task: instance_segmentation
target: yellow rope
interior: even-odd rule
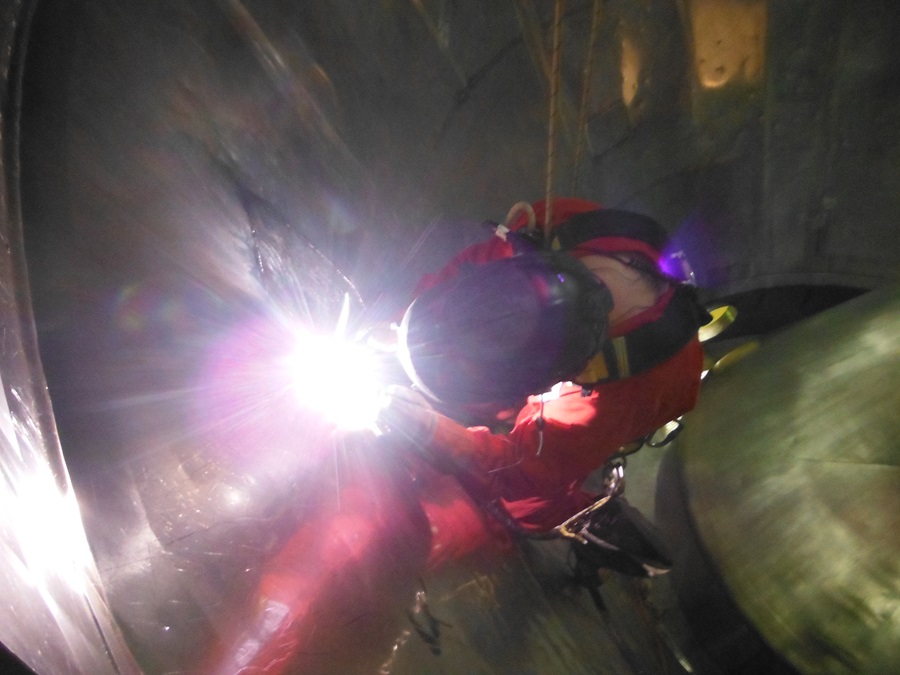
[[[544,228],[545,241],[549,239],[553,207],[552,203],[556,146],[556,129],[558,106],[557,102],[561,76],[561,53],[562,19],[564,8],[564,0],[556,0],[553,29],[552,62],[549,97],[548,147],[547,158],[545,202],[546,206]]]
[[[593,5],[589,43],[584,65],[581,97],[574,162],[573,196],[578,196],[579,188],[581,157],[586,133],[588,104],[589,102],[594,55],[602,12],[602,0],[594,0]]]

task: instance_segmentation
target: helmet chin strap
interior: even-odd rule
[[[628,347],[625,335],[605,341],[602,349],[591,358],[586,366],[573,381],[587,388],[602,382],[614,379],[622,379],[633,374],[628,354]]]
[[[573,382],[580,385],[586,386],[591,385],[609,378],[609,371],[604,353],[601,352],[594,355],[589,361],[585,368],[574,378]]]
[[[605,341],[599,351],[591,357],[587,364],[573,381],[587,389],[603,382],[621,379],[644,372],[662,363],[683,348],[693,339],[697,338],[699,328],[710,322],[711,316],[697,300],[695,287],[682,283],[671,290],[671,295],[660,317],[625,334]]]

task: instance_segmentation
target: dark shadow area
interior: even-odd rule
[[[657,478],[656,519],[674,555],[674,563],[670,581],[675,589],[681,611],[689,628],[686,642],[683,647],[689,658],[702,674],[753,675],[764,673],[775,675],[797,675],[797,671],[774,651],[762,638],[738,608],[727,588],[721,580],[721,574],[710,560],[690,515],[690,496],[686,490],[676,452],[670,449],[662,460]]]

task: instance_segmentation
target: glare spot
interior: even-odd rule
[[[689,0],[688,9],[692,30],[695,66],[699,82],[706,89],[719,88],[733,81],[756,85],[763,76],[765,60],[765,47],[767,19],[767,3],[762,0]]]
[[[641,69],[641,63],[640,54],[633,41],[627,35],[622,38],[621,50],[622,99],[627,107],[631,105],[637,95],[638,85]]]
[[[0,507],[10,520],[18,539],[18,549],[21,562],[20,571],[30,585],[40,592],[49,606],[54,607],[55,603],[50,596],[49,588],[53,578],[62,580],[70,589],[79,594],[85,592],[85,577],[92,561],[85,537],[78,506],[73,493],[62,491],[50,473],[39,470],[32,474],[19,477],[16,492],[0,492]]]
[[[374,354],[364,346],[337,337],[298,332],[296,336],[295,347],[288,364],[291,383],[297,400],[301,407],[315,411],[328,421],[344,429],[365,429],[373,426],[381,404],[382,388],[377,371],[378,362]]]

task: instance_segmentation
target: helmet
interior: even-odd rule
[[[648,274],[670,282],[694,284],[694,274],[683,251],[673,251],[671,241],[667,231],[653,218],[639,213],[614,209],[601,209],[576,214],[558,226],[550,243],[551,249],[567,251],[577,258],[595,255],[640,254],[630,258],[629,264]]]
[[[399,334],[399,355],[405,371],[416,386],[436,400],[451,404],[512,403],[528,395],[545,391],[555,383],[576,376],[599,349],[607,338],[607,317],[613,305],[609,290],[575,259],[560,252],[532,252],[476,266],[460,276],[426,291],[410,305],[401,323]]]

